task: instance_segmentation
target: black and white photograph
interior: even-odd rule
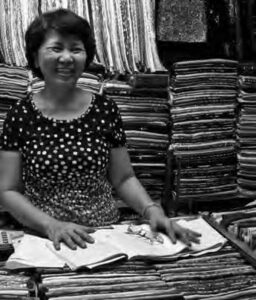
[[[256,300],[256,0],[0,0],[0,300]]]

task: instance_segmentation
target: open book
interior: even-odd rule
[[[73,270],[83,267],[92,268],[125,258],[130,259],[162,259],[169,259],[178,255],[199,255],[206,252],[218,251],[224,244],[226,240],[202,218],[198,218],[190,221],[180,220],[176,222],[182,226],[201,233],[200,244],[194,244],[189,248],[183,243],[178,241],[174,245],[167,236],[160,233],[156,237],[152,235],[149,226],[145,224],[136,226],[124,225],[114,225],[112,229],[101,229],[92,234],[95,240],[94,244],[87,244],[87,248],[83,249],[79,247],[73,251],[63,244],[61,246],[61,250],[55,250],[53,243],[49,240],[27,235],[22,239],[14,254],[10,256],[5,266],[11,269],[25,267],[63,267],[67,265]]]

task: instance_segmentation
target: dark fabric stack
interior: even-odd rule
[[[235,125],[235,114],[237,90],[237,61],[218,59],[210,59],[208,60],[187,61],[175,63],[173,67],[173,75],[171,79],[171,107],[172,129],[171,145],[173,149],[175,164],[175,176],[174,189],[179,200],[185,203],[189,200],[209,201],[229,199],[235,197],[237,193],[236,174],[236,154]]]
[[[27,92],[28,82],[28,72],[25,68],[19,67],[9,66],[4,64],[0,64],[0,135],[2,132],[2,127],[8,108],[22,97],[23,99]]]
[[[209,253],[199,257],[180,258],[174,261],[164,262],[147,263],[142,261],[131,261],[120,263],[115,263],[93,271],[81,270],[77,272],[70,272],[62,270],[39,270],[38,276],[34,276],[34,280],[29,285],[36,286],[38,291],[42,299],[55,300],[67,300],[71,299],[81,300],[126,299],[133,300],[160,299],[179,300],[184,299],[189,300],[198,300],[202,299],[213,300],[244,299],[254,300],[256,296],[256,272],[254,268],[246,262],[236,250],[227,244],[224,248],[214,253]]]
[[[163,280],[165,280],[170,289],[174,289],[178,292],[182,293],[185,299],[197,300],[201,299],[214,300],[249,299],[254,300],[256,297],[256,270],[244,260],[234,249],[227,245],[226,247],[216,253],[208,254],[198,258],[180,259],[174,262],[158,264],[155,265]]]
[[[256,204],[254,200],[253,202],[248,204],[242,208],[233,209],[232,211],[226,210],[228,211],[216,212],[211,214],[212,219],[218,224],[220,225],[228,231],[232,233],[238,239],[244,242],[254,251],[256,250]]]
[[[155,201],[161,201],[164,186],[166,163],[166,153],[169,142],[168,130],[169,122],[169,115],[168,94],[167,89],[134,88],[124,82],[112,81],[105,84],[105,91],[106,97],[114,100],[119,107],[122,118],[127,139],[128,149],[135,172],[143,185]]]
[[[239,105],[239,112],[237,133],[239,146],[238,153],[238,186],[240,194],[248,198],[256,198],[256,76],[239,76],[239,95],[238,99]]]
[[[6,271],[2,270],[0,270],[0,299],[3,300],[21,300],[30,299],[29,296],[29,291],[27,287],[27,282],[29,281],[29,277],[21,274],[10,274]]]
[[[94,272],[64,273],[49,273],[41,274],[41,279],[40,288],[44,293],[48,300],[60,300],[75,299],[80,300],[95,299],[99,300],[112,299],[128,299],[132,300],[149,299],[169,299],[182,300],[183,298],[177,295],[175,288],[169,288],[155,269],[155,267],[142,262],[135,262],[126,262],[122,264],[112,265]]]

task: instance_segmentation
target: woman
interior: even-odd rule
[[[86,247],[86,243],[93,243],[93,238],[89,235],[94,231],[92,227],[110,224],[118,221],[119,215],[111,191],[113,186],[121,198],[136,211],[149,220],[152,229],[165,231],[174,243],[177,236],[187,242],[198,241],[196,233],[180,228],[166,217],[161,207],[152,201],[134,174],[126,148],[126,140],[119,112],[115,103],[102,97],[80,89],[75,84],[84,70],[91,62],[95,53],[95,43],[88,22],[70,11],[60,9],[55,11],[46,13],[34,20],[26,32],[26,54],[29,66],[36,75],[45,81],[45,88],[38,93],[21,100],[10,110],[5,121],[2,139],[2,192],[1,203],[17,220],[51,239],[56,249],[60,249],[60,242],[64,242],[73,250],[77,246]],[[22,181],[23,193],[19,188]]]

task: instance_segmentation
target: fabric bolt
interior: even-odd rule
[[[116,102],[123,121],[123,125],[127,139],[127,145],[133,167],[137,176],[152,198],[160,202],[165,188],[166,153],[169,142],[169,134],[168,130],[169,122],[169,113],[168,94],[167,89],[158,89],[156,94],[152,93],[150,88],[142,89],[148,91],[139,93],[137,88],[131,89],[130,85],[124,82],[112,80],[105,83],[105,92],[106,98]]]
[[[27,64],[25,56],[24,42],[24,38],[25,32],[28,26],[32,21],[38,14],[38,1],[29,1],[29,2],[21,0],[13,1],[4,0],[0,2],[0,51],[5,63],[7,64],[19,66],[26,66]]]
[[[256,211],[254,205],[248,205],[248,207],[239,208],[235,210],[231,211],[224,211],[217,213],[212,213],[211,216],[214,221],[222,226],[232,233],[236,237],[247,244],[253,251],[256,249]]]
[[[172,71],[172,76],[170,82],[170,98],[169,103],[171,107],[170,111],[171,117],[171,147],[174,157],[174,191],[178,194],[178,198],[183,202],[192,198],[201,201],[216,201],[235,197],[237,193],[237,185],[235,173],[236,167],[236,153],[237,149],[236,136],[236,127],[237,69],[238,64],[236,61],[220,59],[209,59],[205,60],[201,60],[177,62],[173,64]],[[229,167],[225,172],[225,166]]]
[[[238,185],[239,191],[244,197],[254,198],[256,194],[255,184],[254,181],[256,177],[255,169],[256,155],[255,148],[256,150],[256,137],[255,132],[256,124],[255,120],[256,112],[256,103],[255,99],[256,95],[256,87],[255,83],[256,77],[252,76],[244,76],[240,75],[239,78],[239,94],[238,99],[239,105],[237,130],[238,144],[239,147],[237,156],[238,158]]]
[[[0,272],[0,298],[4,300],[7,299],[13,299],[13,300],[17,299],[18,300],[22,298],[20,297],[29,297],[29,292],[27,287],[27,283],[31,277],[23,274],[11,274],[11,272],[5,271],[1,269]]]
[[[185,299],[223,299],[229,299],[224,297],[231,295],[230,299],[235,299],[235,294],[239,295],[241,291],[246,295],[255,295],[255,269],[250,265],[240,256],[241,255],[228,245],[216,253],[212,254],[207,254],[199,258],[179,259],[173,262],[163,263],[155,263],[156,268],[170,288],[174,288],[183,295]]]
[[[88,20],[93,30],[96,42],[97,54],[96,52],[95,61],[104,65],[110,73],[118,73],[122,74],[138,72],[143,72],[149,69],[151,72],[162,71],[166,71],[162,64],[158,55],[155,32],[155,0],[138,2],[133,0],[104,1],[98,0],[93,1],[83,0],[74,1],[66,0],[32,1],[28,3],[22,0],[15,1],[4,0],[0,4],[0,26],[0,54],[6,64],[21,66],[27,66],[25,55],[24,35],[28,26],[37,15],[39,11],[46,12],[54,9],[63,8],[69,9]]]
[[[18,102],[7,115],[2,138],[2,150],[17,150],[21,151],[24,168],[23,176],[25,184],[25,194],[33,204],[48,214],[61,220],[77,222],[81,224],[96,226],[112,223],[118,221],[118,212],[111,194],[111,186],[107,179],[107,173],[110,149],[114,147],[124,146],[126,142],[121,119],[117,107],[114,102],[105,99],[101,96],[96,95],[87,111],[78,118],[69,121],[52,119],[44,116],[35,105],[31,96]]]
[[[81,77],[78,79],[77,86],[82,89],[85,90],[90,91],[90,92],[99,94],[102,93],[103,85],[103,84],[98,76],[88,73],[82,73]],[[36,93],[43,89],[45,85],[44,81],[36,77],[35,78],[30,70],[29,73],[29,82],[28,87],[27,87],[29,92],[32,91]]]
[[[28,87],[29,75],[27,70],[23,68],[19,67],[11,66],[4,64],[0,64],[0,136],[3,128],[3,123],[6,116],[8,109],[14,104],[21,98],[22,98],[26,95]]]

